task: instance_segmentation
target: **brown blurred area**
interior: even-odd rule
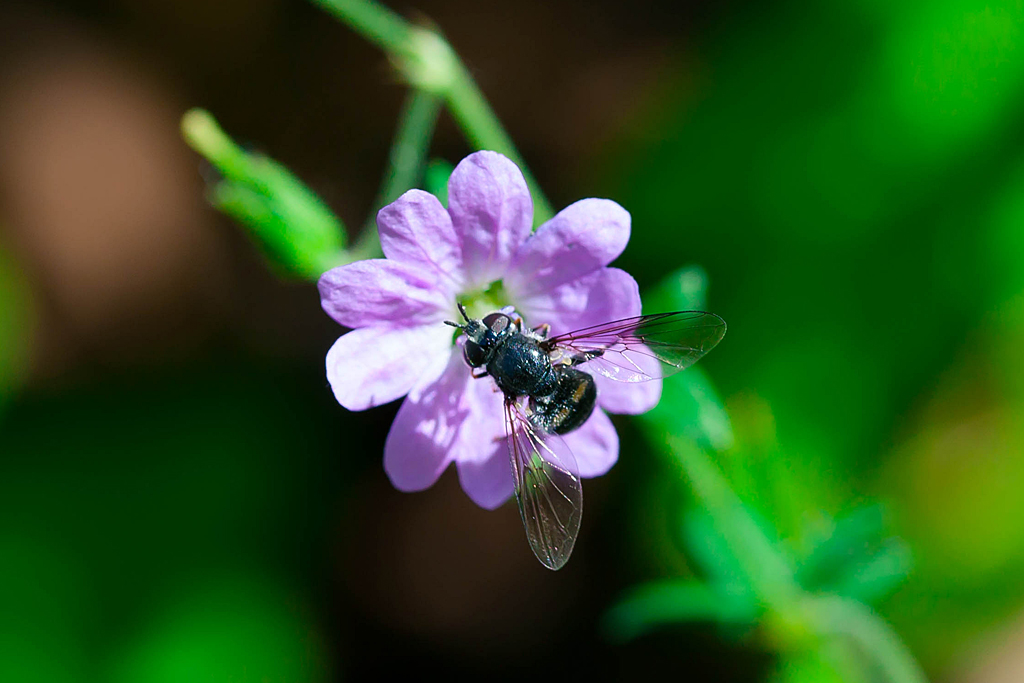
[[[220,334],[241,334],[252,344],[285,355],[323,351],[290,330],[324,330],[313,304],[294,314],[299,297],[311,301],[309,289],[273,283],[234,227],[203,204],[203,162],[180,142],[179,116],[192,105],[208,107],[239,140],[282,160],[322,194],[348,225],[361,226],[382,172],[402,91],[381,54],[315,8],[299,2],[162,2],[121,0],[117,2],[4,5],[0,15],[0,239],[26,271],[39,310],[32,366],[33,381],[53,380],[82,367],[152,362],[189,353]],[[595,144],[625,126],[669,61],[669,32],[660,40],[644,20],[622,10],[585,12],[583,3],[520,3],[514,8],[483,9],[468,1],[418,4],[414,17],[443,26],[555,198],[569,200]],[[434,152],[455,161],[468,150],[447,119],[440,129]]]
[[[225,249],[201,200],[201,185],[194,175],[195,163],[174,132],[177,104],[165,82],[115,48],[66,18],[23,10],[1,20],[8,39],[0,75],[0,192],[4,243],[9,245],[25,268],[39,305],[33,369],[39,378],[55,378],[83,361],[112,362],[147,358],[152,360],[197,344],[225,304]]]
[[[315,481],[324,462],[345,462],[349,498],[324,502],[293,482],[306,524],[314,517],[330,530],[303,565],[331,657],[345,662],[346,676],[376,675],[376,659],[387,657],[396,670],[416,671],[422,662],[454,661],[468,654],[493,663],[534,651],[548,641],[570,646],[593,644],[600,614],[624,586],[622,548],[587,531],[618,512],[612,477],[587,482],[587,514],[572,564],[555,576],[540,568],[527,550],[515,505],[487,513],[464,496],[451,470],[429,491],[408,496],[391,489],[379,463],[379,448],[396,406],[350,416],[335,404],[321,372],[324,354],[341,330],[321,311],[314,284],[276,279],[240,229],[205,203],[205,180],[213,171],[180,140],[179,117],[192,106],[208,109],[235,139],[282,162],[319,194],[353,231],[362,225],[377,192],[404,92],[381,52],[304,0],[46,0],[0,3],[0,268],[13,261],[31,305],[28,365],[16,376],[27,392],[61,390],[111,375],[142,375],[188,364],[217,363],[225,356],[255,358],[254,384],[276,371],[300,374],[326,432],[359,431],[368,452],[349,445],[302,460],[286,452],[280,462]],[[658,110],[659,83],[702,84],[715,79],[687,50],[691,37],[712,29],[745,0],[544,1],[482,3],[471,0],[386,3],[409,18],[439,26],[467,64],[556,208],[593,193],[593,176],[610,146],[662,133],[640,114]],[[967,524],[975,492],[951,502],[948,492],[976,462],[975,444],[1005,432],[1018,416],[991,411],[968,415],[959,382],[935,400],[933,432],[913,424],[923,469],[896,477],[933,517],[944,534],[974,535],[978,524]],[[750,653],[738,654],[706,632],[686,633],[686,638],[622,649],[616,664],[629,674],[667,652],[684,652],[689,670],[723,681],[723,664],[750,668]],[[982,645],[951,679],[987,683],[1024,680],[1024,622],[1018,621]],[[443,115],[431,152],[453,163],[471,151],[450,119]],[[557,674],[575,676],[576,656],[594,678],[613,677],[606,660],[573,651]],[[624,425],[624,454],[616,470],[641,479],[627,452],[631,427]],[[100,476],[97,497],[121,495],[116,478]],[[668,535],[666,518],[642,520],[656,534]],[[319,561],[329,564],[326,587],[311,578]],[[985,570],[972,555],[963,560],[965,573]],[[284,488],[273,475],[259,497]],[[163,482],[165,462],[155,462],[152,478]],[[1017,465],[994,447],[992,461]],[[971,393],[981,372],[968,366]],[[287,529],[278,534],[287,539],[308,529]]]
[[[34,306],[27,388],[62,388],[112,371],[121,374],[200,358],[217,346],[319,366],[338,329],[322,314],[313,284],[275,280],[239,229],[204,202],[204,177],[211,169],[180,140],[181,113],[196,105],[210,110],[234,138],[283,162],[320,194],[349,226],[361,226],[377,190],[404,91],[379,52],[316,8],[297,1],[92,1],[0,5],[0,245],[20,267]],[[629,9],[606,1],[597,13],[590,2],[522,2],[513,7],[441,0],[418,4],[410,15],[441,26],[464,57],[556,205],[583,197],[586,171],[599,143],[624,130],[652,92],[654,84],[675,59],[694,9],[688,7]],[[526,551],[515,506],[487,514],[465,499],[451,471],[429,492],[409,497],[391,490],[378,465],[365,476],[365,493],[350,505],[351,520],[340,523],[337,568],[353,606],[383,629],[493,654],[510,645],[534,647],[559,625],[585,572],[587,543],[581,540],[573,572],[551,579]],[[454,162],[470,151],[449,119],[442,119],[432,153]],[[379,410],[366,418],[383,434],[390,415]],[[590,488],[592,521],[598,513],[602,484]],[[423,573],[422,567],[446,567],[445,572]]]

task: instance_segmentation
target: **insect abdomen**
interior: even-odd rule
[[[590,417],[596,404],[597,390],[593,377],[587,373],[569,367],[561,366],[555,369],[559,380],[553,392],[546,396],[532,397],[530,401],[531,420],[535,426],[548,433],[557,434],[565,434],[578,428]]]

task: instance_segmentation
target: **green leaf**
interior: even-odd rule
[[[174,600],[130,638],[125,652],[114,665],[111,678],[115,683],[176,683],[180,681],[210,682],[227,681],[277,682],[306,681],[312,683],[331,680],[325,649],[312,619],[296,606],[297,598],[271,582],[242,575],[188,590],[179,590]]]
[[[725,540],[716,530],[708,511],[698,508],[685,511],[682,520],[681,531],[688,555],[695,561],[713,584],[719,585],[738,595],[752,596],[753,592],[743,568]]]
[[[223,132],[210,114],[201,110],[191,110],[182,119],[182,131],[187,142],[214,165],[224,178],[212,183],[210,195],[212,203],[247,227],[272,262],[291,274],[314,280],[326,270],[342,262],[345,239],[345,227],[320,198],[284,167],[266,156],[242,150]]]
[[[830,535],[816,543],[808,555],[797,562],[797,579],[805,588],[841,593],[862,599],[882,597],[902,581],[910,568],[910,553],[905,544],[897,538],[883,538],[885,531],[886,512],[883,505],[876,503],[858,508],[836,521]]]
[[[673,432],[689,438],[716,451],[728,450],[734,442],[731,423],[725,408],[706,374],[698,367],[691,367],[664,383],[660,404],[643,418],[651,424],[665,425],[664,433]]]
[[[889,538],[883,545],[882,549],[865,561],[847,567],[845,572],[831,586],[833,592],[850,597],[865,603],[872,603],[882,599],[893,592],[909,575],[913,567],[912,553],[908,545],[900,538]]]
[[[705,310],[708,281],[707,275],[702,267],[695,265],[689,265],[675,271],[667,276],[656,286],[645,292],[643,299],[645,312],[650,313],[684,310]]]
[[[746,598],[717,590],[710,585],[690,580],[671,580],[643,584],[632,589],[614,606],[607,612],[603,621],[603,628],[608,638],[619,641],[630,640],[662,625],[701,621],[733,625],[748,625],[754,623],[756,612]]]

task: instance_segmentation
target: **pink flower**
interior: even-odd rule
[[[549,324],[553,335],[642,313],[637,283],[627,272],[607,266],[624,250],[630,235],[630,215],[614,201],[586,198],[567,207],[531,234],[533,205],[522,174],[512,162],[498,153],[483,151],[467,156],[450,175],[448,210],[431,194],[413,189],[379,212],[377,220],[385,259],[360,261],[324,273],[319,283],[323,309],[350,332],[340,337],[327,354],[327,377],[340,404],[350,410],[363,410],[406,396],[385,442],[384,468],[396,489],[413,492],[430,487],[451,462],[456,464],[461,485],[472,500],[484,508],[495,509],[514,493],[504,428],[502,397],[491,378],[472,379],[452,330],[443,320],[461,320],[455,304],[460,300],[475,318],[511,305],[530,327]],[[597,374],[598,407],[585,425],[563,437],[575,456],[581,477],[595,477],[606,473],[618,458],[619,440],[607,412],[637,414],[652,408],[660,399],[661,382],[617,383]]]

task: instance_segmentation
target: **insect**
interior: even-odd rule
[[[727,325],[718,315],[696,311],[662,313],[617,320],[550,337],[548,326],[528,329],[521,318],[500,311],[473,320],[460,302],[459,307],[464,323],[444,321],[465,333],[464,357],[477,379],[490,376],[504,396],[505,427],[518,505],[531,549],[544,566],[557,571],[568,561],[578,533],[582,514],[582,489],[575,459],[561,437],[583,425],[595,409],[598,389],[592,372],[621,382],[640,382],[664,377],[694,364],[723,338]]]

